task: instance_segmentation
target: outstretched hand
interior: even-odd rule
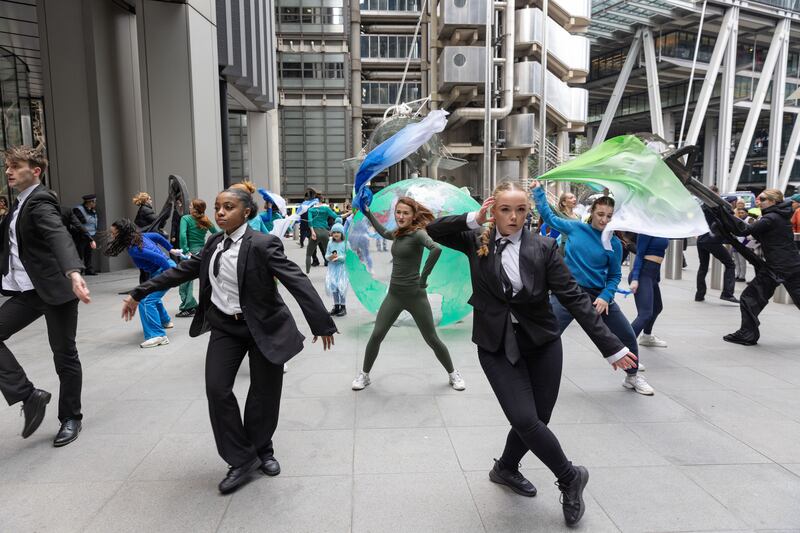
[[[319,337],[321,338],[323,345],[323,350],[325,351],[331,348],[335,344],[334,339],[332,335],[326,336],[314,336],[311,343],[316,343]]]
[[[637,363],[638,357],[631,352],[629,353],[617,361],[612,364],[612,368],[615,370],[621,369],[624,370],[635,368],[639,365]]]
[[[533,191],[533,190],[538,188],[541,187],[541,183],[536,179],[535,179],[531,182],[530,186],[530,190]]]
[[[483,203],[480,209],[477,213],[475,220],[477,224],[482,225],[488,222],[494,222],[494,218],[490,215],[489,211],[495,202],[495,197],[488,197]]]
[[[129,295],[123,300],[123,307],[121,316],[126,322],[131,320],[134,318],[139,302],[135,300]]]

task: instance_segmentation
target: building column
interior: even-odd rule
[[[211,201],[223,186],[223,172],[217,39],[215,20],[216,10],[196,6],[196,2],[181,4],[150,0],[136,0],[136,6],[140,67],[143,90],[142,105],[145,123],[145,146],[148,180],[152,185],[151,193],[157,206],[165,199],[168,176],[175,173],[186,181],[190,196]]]
[[[247,111],[247,117],[248,139],[250,148],[249,161],[250,165],[249,174],[252,180],[258,184],[263,184],[268,190],[280,194],[281,182],[280,176],[278,110],[274,109],[266,112]]]
[[[704,185],[709,186],[716,184],[717,157],[717,150],[718,146],[717,139],[717,118],[708,116],[705,121],[703,157],[703,170],[702,181]]]
[[[665,255],[665,278],[678,280],[682,279],[682,266],[683,242],[679,238],[678,240],[670,240],[668,248]],[[676,133],[675,114],[671,112],[662,112],[662,118],[663,138],[670,144],[676,143]]]

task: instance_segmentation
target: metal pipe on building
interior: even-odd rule
[[[546,147],[547,115],[546,108],[547,98],[546,83],[548,68],[547,29],[549,0],[542,0],[542,10],[543,14],[542,19],[541,33],[542,37],[541,56],[542,73],[541,88],[539,106],[539,138],[538,171],[539,176],[543,175],[546,171]]]
[[[226,189],[231,185],[230,142],[228,104],[227,80],[222,76],[220,76],[219,83],[220,107],[220,123],[221,127],[222,155],[223,184]]]
[[[492,165],[491,161],[492,157],[491,126],[492,122],[491,117],[492,104],[491,95],[492,91],[493,55],[493,29],[494,9],[493,2],[487,0],[486,7],[485,41],[484,102],[483,155],[483,197],[486,198],[491,194],[492,186]]]
[[[497,120],[506,117],[511,111],[513,107],[513,96],[514,74],[513,68],[514,52],[514,35],[515,13],[513,5],[503,7],[504,2],[499,6],[490,2],[493,8],[497,7],[504,10],[504,29],[503,56],[505,60],[503,75],[502,107],[491,109],[490,119]],[[449,118],[448,127],[452,128],[468,120],[478,120],[485,119],[486,114],[483,108],[474,108],[462,107],[453,111]]]
[[[786,93],[786,82],[788,66],[789,34],[791,27],[791,21],[787,20],[786,36],[781,44],[772,82],[772,94],[770,106],[769,141],[767,148],[767,169],[766,184],[767,188],[776,188],[779,184],[784,112]]]
[[[350,36],[351,66],[351,111],[353,147],[351,155],[355,157],[360,153],[362,146],[362,118],[363,114],[362,101],[361,71],[360,6],[359,2],[351,2],[350,9]]]

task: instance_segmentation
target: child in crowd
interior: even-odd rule
[[[330,315],[340,317],[346,315],[346,294],[349,284],[348,276],[345,265],[346,255],[346,242],[344,237],[345,231],[340,218],[337,218],[330,232],[330,238],[326,249],[325,258],[328,262],[326,280],[326,291],[334,300],[334,307],[330,310]]]

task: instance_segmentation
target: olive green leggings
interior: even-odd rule
[[[382,342],[388,332],[403,310],[408,311],[412,316],[425,341],[433,350],[438,360],[450,374],[454,370],[451,358],[447,348],[437,335],[429,302],[426,291],[420,288],[395,288],[391,286],[377,314],[374,328],[366,347],[363,371],[369,373],[377,357]]]
[[[329,234],[327,229],[319,228],[313,228],[317,238],[316,240],[309,239],[306,251],[305,265],[306,269],[306,274],[310,273],[311,266],[313,257],[317,248],[321,251],[323,262],[325,261],[325,256],[328,244]]]

